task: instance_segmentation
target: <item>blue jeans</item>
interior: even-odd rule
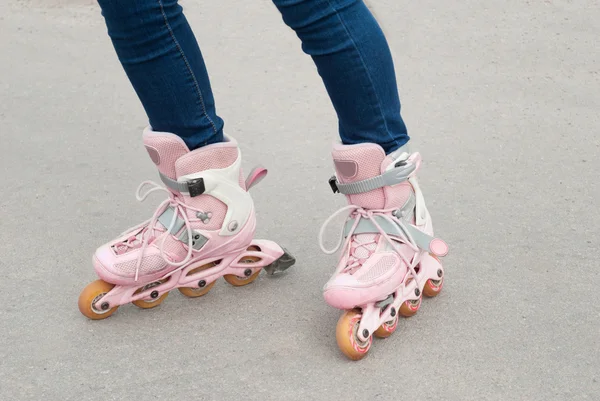
[[[362,0],[273,0],[282,15],[284,22],[295,31],[302,43],[302,50],[313,58],[337,113],[341,140],[345,145],[368,142],[380,144],[388,154],[409,141],[407,130],[400,114],[400,105],[393,63],[388,44],[380,27]],[[155,130],[175,133],[182,138],[191,149],[222,141],[224,123],[217,113],[208,75],[199,46],[177,0],[98,0],[117,54],[148,115],[150,124]]]

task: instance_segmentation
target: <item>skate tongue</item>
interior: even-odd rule
[[[374,177],[381,174],[381,166],[386,156],[384,151],[379,145],[373,144],[345,145],[336,144],[333,148],[332,154],[337,175],[340,182],[349,183]]]
[[[367,144],[349,145],[334,144],[332,152],[337,179],[342,183],[346,184],[364,180],[378,176],[382,173],[382,165],[386,157],[384,150],[377,144],[365,143]],[[384,207],[385,203],[385,197],[383,189],[376,189],[371,191],[347,196],[349,203],[368,209],[379,209]]]
[[[175,162],[176,175],[178,179],[187,176],[196,174],[208,170],[221,169],[225,169],[232,166],[238,158],[239,151],[236,141],[232,138],[224,136],[224,141],[201,147],[188,153]],[[235,179],[240,179],[236,175]]]
[[[181,138],[173,134],[164,132],[155,132],[149,127],[144,130],[143,137],[144,145],[151,159],[162,174],[176,181],[176,171],[175,164],[178,159],[189,152],[188,148]]]

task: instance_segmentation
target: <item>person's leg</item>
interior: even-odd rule
[[[156,131],[170,132],[180,136],[191,150],[223,140],[223,121],[216,113],[214,100],[206,68],[198,44],[177,0],[98,0],[108,29],[109,34],[120,61],[145,109],[152,127]]]
[[[136,199],[143,201],[150,193],[160,190],[167,192],[168,198],[160,204],[150,219],[133,227],[97,249],[93,257],[93,266],[99,278],[84,288],[77,302],[81,313],[91,319],[103,319],[109,316],[121,305],[131,302],[143,309],[157,307],[173,289],[177,288],[189,298],[205,295],[220,277],[235,286],[247,285],[256,279],[262,269],[273,275],[294,265],[294,258],[273,241],[253,239],[256,226],[256,218],[252,198],[248,190],[265,176],[266,169],[254,168],[247,179],[243,180],[241,152],[235,140],[222,134],[223,121],[216,115],[207,74],[199,48],[176,0],[98,0],[103,9],[110,35],[122,63],[147,112],[152,126],[144,130],[143,143],[151,159],[156,165],[164,187],[150,181],[143,182],[136,192]]]
[[[358,0],[272,0],[280,11],[286,24],[294,30],[302,42],[302,49],[312,57],[323,80],[339,119],[339,131],[343,144],[355,144],[367,142],[379,144],[389,154],[409,141],[406,128],[400,114],[400,105],[392,57],[385,37],[377,22],[364,3]]]
[[[329,305],[346,311],[338,321],[335,337],[342,352],[353,360],[364,358],[371,346],[373,336],[388,337],[396,329],[399,315],[408,316],[415,314],[420,305],[422,294],[433,297],[442,289],[444,271],[439,258],[448,252],[447,244],[433,236],[432,221],[416,178],[421,159],[419,153],[410,153],[405,145],[409,139],[402,119],[392,58],[384,34],[362,0],[273,0],[281,12],[286,23],[295,30],[302,42],[303,50],[313,57],[339,118],[339,129],[343,144],[334,144],[332,154],[335,173],[329,182],[333,191],[346,195],[348,204],[327,220],[319,234],[322,250],[329,254],[340,251],[337,268],[323,290],[325,300]],[[322,242],[325,228],[339,212],[348,214],[344,232],[345,241],[338,243],[335,249],[325,249]]]

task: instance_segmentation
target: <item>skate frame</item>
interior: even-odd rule
[[[200,289],[209,285],[224,275],[232,274],[241,278],[248,277],[262,269],[271,275],[286,269],[294,263],[294,258],[276,243],[272,241],[255,239],[248,246],[225,255],[200,260],[189,265],[182,269],[175,270],[156,280],[132,285],[117,285],[107,293],[95,301],[92,307],[99,313],[124,304],[139,300],[151,300],[156,299],[161,295],[176,288],[183,287]],[[210,266],[197,272],[189,273],[202,266]],[[250,250],[254,247],[259,250]]]
[[[402,285],[392,294],[393,302],[387,302],[387,299],[376,303],[369,303],[360,307],[362,310],[362,315],[357,332],[357,337],[360,341],[367,342],[369,338],[383,323],[392,321],[397,318],[401,307],[404,302],[411,301],[420,300],[423,295],[423,288],[428,280],[441,280],[444,274],[443,267],[439,260],[434,256],[425,252],[419,263],[419,270],[416,278],[410,277],[411,273],[407,272]],[[394,316],[392,316],[392,307],[394,310]],[[364,337],[365,329],[368,335]]]

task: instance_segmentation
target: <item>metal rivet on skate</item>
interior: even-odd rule
[[[205,287],[206,285],[206,281],[204,280],[200,280],[198,283],[198,287],[201,288]]]

